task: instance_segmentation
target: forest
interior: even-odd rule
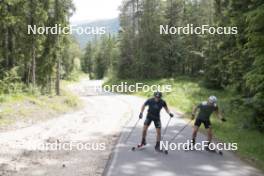
[[[83,71],[89,74],[92,79],[101,79],[106,76],[112,79],[152,80],[164,78],[175,78],[179,77],[196,78],[201,81],[203,87],[214,90],[229,90],[240,96],[232,101],[251,110],[249,123],[254,124],[260,131],[264,130],[264,29],[264,2],[261,0],[171,0],[164,1],[160,0],[124,0],[120,8],[120,29],[118,35],[114,36],[104,36],[101,40],[97,40],[89,43],[86,47],[82,62]],[[177,26],[185,26],[189,24],[196,26],[208,25],[216,27],[237,27],[238,33],[234,35],[213,35],[209,34],[199,35],[192,34],[188,35],[167,34],[162,36],[160,33],[160,25]]]
[[[71,0],[1,0],[0,3],[0,29],[1,33],[0,38],[0,94],[10,94],[20,92],[26,92],[33,93],[37,91],[43,94],[50,94],[54,92],[58,95],[60,95],[60,79],[70,79],[74,77],[73,74],[77,72],[78,68],[78,59],[81,53],[77,42],[69,35],[38,34],[28,33],[28,25],[47,26],[51,26],[52,27],[59,23],[62,26],[69,26],[69,18],[74,11],[74,6]]]

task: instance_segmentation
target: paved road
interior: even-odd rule
[[[126,101],[131,104],[133,115],[132,119],[124,129],[110,161],[104,175],[109,176],[130,176],[134,175],[141,176],[198,176],[202,175],[205,176],[250,176],[263,175],[260,171],[250,166],[242,161],[231,152],[224,152],[224,155],[222,156],[204,151],[170,151],[168,155],[160,153],[154,151],[155,137],[155,131],[153,123],[149,131],[147,140],[149,144],[144,150],[131,152],[131,147],[134,146],[140,142],[140,138],[143,125],[143,119],[139,124],[127,142],[125,142],[129,132],[136,121],[139,110],[143,102],[143,99],[127,96]],[[179,114],[175,119],[173,119],[165,137],[165,139],[171,139],[186,123],[183,119],[179,118]],[[183,142],[187,140],[191,134],[192,127],[187,127],[180,136],[177,137],[176,142]],[[165,126],[169,118],[165,112],[162,112],[162,118],[163,126]],[[205,140],[207,138],[200,133],[197,141]]]

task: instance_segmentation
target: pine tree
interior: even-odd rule
[[[246,82],[246,86],[250,92],[253,97],[253,101],[252,103],[253,107],[256,111],[255,122],[261,130],[264,130],[264,83],[264,34],[264,20],[263,22],[264,14],[264,2],[258,0],[252,7],[251,5],[252,10],[247,15],[247,20],[248,28],[247,26],[248,35],[247,33],[248,41],[246,47],[249,54],[251,58],[255,58],[253,64],[249,72],[245,76]]]

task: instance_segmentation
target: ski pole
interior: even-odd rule
[[[161,138],[162,141],[167,131],[167,129],[170,123],[171,119],[171,117],[170,117],[164,130],[164,132]]]
[[[127,142],[133,132],[137,125],[140,120],[141,119],[138,119],[133,127],[125,140],[125,144]]]
[[[191,123],[193,119],[191,119],[178,133],[168,142],[171,143],[182,131]]]
[[[192,118],[183,128],[181,128],[179,132],[170,140],[169,141],[168,143],[170,144],[184,129],[192,122]],[[168,150],[163,151],[166,153],[164,154],[168,154]]]

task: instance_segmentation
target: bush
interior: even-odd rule
[[[25,87],[25,86],[21,81],[20,77],[17,74],[17,67],[14,67],[14,68],[8,71],[3,72],[3,76],[1,81],[0,79],[0,94],[8,94],[17,93],[21,93]]]
[[[79,101],[78,97],[77,97],[73,95],[67,95],[67,96],[64,102],[66,104],[70,107],[77,107],[79,105]]]
[[[255,128],[262,132],[264,132],[264,97],[262,93],[259,93],[254,96],[254,97],[249,99],[245,104],[246,106],[253,110],[253,114],[251,119],[251,123],[253,124]]]

